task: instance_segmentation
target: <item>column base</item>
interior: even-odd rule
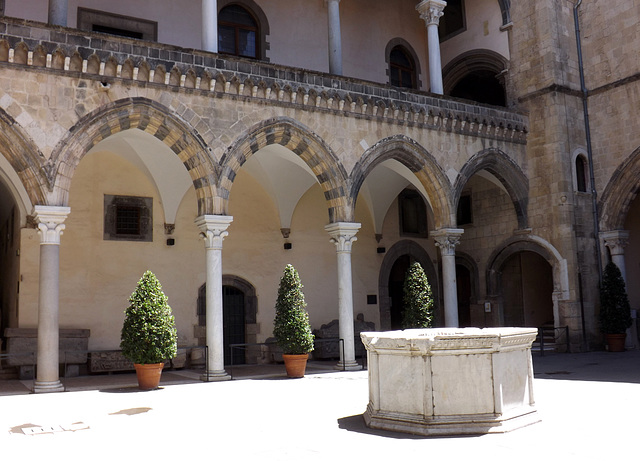
[[[358,371],[363,369],[362,365],[359,364],[355,361],[348,361],[346,362],[338,362],[338,363],[335,367],[336,370],[341,371]]]
[[[205,382],[210,382],[227,381],[233,379],[229,374],[228,375],[224,369],[219,371],[210,371],[201,375],[200,379]]]
[[[33,389],[33,393],[45,393],[62,392],[65,390],[64,387],[59,380],[54,381],[36,381]]]

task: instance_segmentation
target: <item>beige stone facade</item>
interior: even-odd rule
[[[267,33],[256,41],[263,52],[255,59],[198,51],[199,31],[181,20],[169,26],[170,2],[158,2],[158,12],[134,11],[123,2],[114,2],[108,12],[158,22],[158,43],[74,29],[77,7],[101,10],[101,1],[69,1],[68,27],[45,25],[47,1],[6,1],[0,24],[0,144],[1,328],[34,328],[40,323],[42,244],[33,219],[35,206],[70,207],[59,244],[59,326],[91,330],[90,350],[117,349],[125,302],[143,271],[150,268],[161,280],[175,313],[182,347],[203,344],[203,289],[209,269],[196,217],[233,216],[221,253],[225,304],[243,298],[241,334],[231,342],[263,343],[271,334],[278,280],[287,262],[301,272],[313,329],[339,317],[338,261],[325,225],[339,223],[361,224],[350,252],[354,311],[383,330],[395,328],[402,309],[397,285],[410,260],[423,263],[437,299],[437,321],[444,326],[446,303],[456,298],[461,326],[555,326],[559,345],[568,343],[561,333],[568,326],[571,350],[602,347],[597,323],[599,266],[610,257],[599,232],[629,230],[626,271],[633,309],[640,303],[640,292],[631,281],[640,274],[633,262],[640,253],[635,215],[640,165],[640,136],[635,116],[640,108],[638,6],[628,2],[512,1],[463,2],[464,28],[441,43],[445,96],[429,93],[427,31],[411,0],[392,7],[382,1],[343,0],[340,5],[344,75],[329,74],[327,55],[327,7],[319,0],[300,12],[296,2],[239,1]],[[105,196],[150,198],[150,240],[108,239]],[[416,59],[413,90],[390,85],[391,66],[385,48],[399,46]],[[442,276],[443,255],[430,233],[458,228],[464,231],[455,249],[456,276],[453,283]],[[591,144],[587,142],[573,10],[579,17]],[[454,96],[503,88],[504,104],[493,106]],[[411,203],[423,203],[427,220],[412,230],[403,211]],[[283,19],[286,12],[301,21],[290,28]],[[249,361],[270,359],[262,352],[243,357]],[[418,202],[403,198],[404,191],[417,193]],[[183,14],[197,19],[198,11],[190,7]],[[231,3],[218,0],[220,12]]]

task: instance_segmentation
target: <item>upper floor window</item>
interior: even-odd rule
[[[582,155],[577,155],[575,161],[575,170],[576,184],[576,188],[578,192],[587,192],[587,179],[586,175],[587,171],[586,162]]]
[[[260,58],[259,41],[259,30],[258,23],[252,14],[246,9],[238,5],[233,4],[223,8],[218,15],[218,30],[219,52],[243,57],[254,58]]]
[[[416,75],[415,64],[409,52],[403,46],[396,46],[391,51],[389,58],[389,64],[390,68],[389,72],[390,80],[390,84],[397,87],[408,88],[416,88]]]
[[[439,28],[438,26],[440,41],[443,41],[466,30],[466,24],[464,4],[464,0],[447,0],[447,4],[444,10],[444,15],[439,19]]]
[[[457,210],[457,226],[472,224],[473,223],[472,206],[472,201],[471,194],[464,194],[459,199]]]
[[[157,22],[100,11],[79,7],[77,17],[78,29],[138,39],[153,41],[157,41]]]
[[[410,189],[405,189],[398,195],[400,229],[400,233],[404,236],[426,238],[428,237],[427,222],[427,214],[425,202],[418,191]]]
[[[153,241],[153,222],[152,215],[153,199],[149,197],[119,196],[108,195],[104,195],[104,240],[113,240],[140,241],[149,242]]]

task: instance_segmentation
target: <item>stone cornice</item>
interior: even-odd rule
[[[386,123],[414,126],[519,144],[526,144],[528,119],[525,115],[499,108],[468,103],[415,90],[408,91],[377,83],[258,61],[220,55],[208,52],[112,36],[11,18],[0,18],[0,50],[4,41],[8,44],[5,55],[0,52],[0,68],[6,66],[96,80],[106,87],[112,82],[123,81],[134,84],[183,89],[217,97],[230,97],[276,105],[293,106],[297,109],[313,111],[328,111],[337,115],[370,119]]]

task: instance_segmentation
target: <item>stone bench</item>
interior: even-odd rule
[[[117,350],[107,350],[103,351],[91,351],[89,354],[89,371],[92,373],[105,373],[131,371],[135,370],[133,363],[122,355],[121,351]],[[174,368],[185,368],[187,361],[187,353],[189,349],[185,348],[179,348],[174,359],[165,361],[165,368],[173,367]]]
[[[32,379],[34,375],[34,368],[36,364],[37,348],[37,328],[5,328],[5,335],[7,346],[7,365],[19,367],[19,379]],[[86,364],[88,344],[90,333],[90,329],[59,329],[59,359],[61,364],[67,364],[67,376],[78,375],[79,365]]]

